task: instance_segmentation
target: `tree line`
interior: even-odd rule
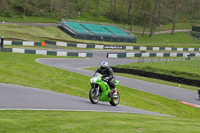
[[[130,30],[134,30],[134,26],[135,24],[143,26],[143,34],[146,28],[146,27],[150,27],[150,37],[152,36],[157,26],[165,24],[172,23],[173,27],[172,30],[172,34],[174,34],[175,24],[177,23],[177,19],[181,19],[186,18],[192,20],[196,20],[200,19],[200,0],[0,0],[0,16],[10,17],[14,14],[21,15],[22,19],[25,15],[26,16],[49,17],[58,19],[65,18],[70,18],[75,19],[79,16],[89,15],[94,18],[100,16],[111,20],[118,23],[124,23],[130,25]]]

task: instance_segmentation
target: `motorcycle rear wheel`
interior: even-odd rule
[[[198,90],[199,97],[200,99],[200,87]]]
[[[93,89],[92,87],[89,93],[89,96],[91,103],[96,104],[99,102],[99,96],[100,98],[99,94],[97,97],[96,94],[94,87]]]
[[[111,99],[110,104],[113,106],[117,106],[118,105],[120,100],[120,96],[118,92],[117,93],[118,97],[117,98],[113,97]]]

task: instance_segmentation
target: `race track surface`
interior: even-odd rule
[[[130,113],[145,114],[156,115],[165,116],[169,116],[163,114],[137,109],[119,105],[119,106],[114,107],[112,106],[108,103],[99,102],[98,104],[91,104],[89,100],[89,99],[78,97],[60,93],[39,89],[28,87],[21,86],[17,85],[10,85],[2,83],[0,83],[0,110],[57,110],[78,111],[82,111],[113,112]]]
[[[27,87],[16,85],[12,85],[0,83],[0,110],[14,109],[31,110],[31,109],[36,110],[63,110],[86,111],[94,111],[115,112],[130,113],[147,114],[154,115],[169,116],[163,114],[127,107],[119,105],[116,107],[111,106],[109,103],[105,103],[101,102],[95,105],[90,103],[89,99],[59,93],[35,88]],[[106,58],[107,50],[103,51],[94,50],[88,52],[93,52],[94,56],[93,58],[44,58],[35,60],[39,63],[55,67],[69,71],[92,77],[94,72],[83,70],[83,68],[92,67],[98,67],[102,61],[108,61],[111,66],[119,64],[123,64],[137,62],[137,59],[110,59]],[[174,87],[147,82],[143,81],[119,76],[115,76],[117,80],[120,80],[120,85],[126,86],[135,89],[162,96],[174,99],[191,103],[198,105],[200,101],[197,97],[197,93],[195,91],[187,90],[182,88]],[[119,52],[125,52],[123,51],[116,51]],[[67,51],[73,51],[72,49]],[[87,52],[86,50],[81,52]]]
[[[119,76],[115,76],[116,80],[120,80],[120,85],[126,86],[135,89],[154,94],[181,101],[187,102],[193,104],[200,105],[200,100],[199,100],[197,92],[195,91],[190,90],[177,87],[175,87],[164,85],[148,82],[140,80],[123,77]],[[65,58],[55,59],[56,58],[48,59],[38,59],[37,62],[50,66],[56,67],[62,69],[78,73],[84,75],[89,76],[93,76],[94,72],[83,70],[83,68],[92,67],[99,67],[100,63],[103,61],[108,61],[110,66],[121,64],[133,63],[139,61],[136,59],[124,59],[126,58],[118,59],[111,59],[105,58],[107,52],[105,51],[93,51],[94,55],[94,57],[93,58],[81,59],[70,59]]]

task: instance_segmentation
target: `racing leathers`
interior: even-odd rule
[[[104,67],[100,67],[96,70],[95,74],[98,73],[99,73],[104,76],[103,77],[102,79],[105,81],[107,81],[108,85],[110,86],[111,90],[115,89],[115,82],[114,84],[115,79],[113,75],[113,71],[111,67],[107,66],[109,67],[103,68]]]

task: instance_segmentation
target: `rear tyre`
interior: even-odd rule
[[[200,99],[200,87],[198,90],[199,97]]]
[[[113,106],[117,106],[119,104],[120,100],[120,96],[117,90],[117,95],[118,97],[117,98],[113,97],[111,99],[110,104]]]
[[[92,87],[89,93],[89,96],[91,103],[96,104],[99,102],[99,96],[100,98],[99,94],[97,97],[96,94],[94,87],[93,89]]]

